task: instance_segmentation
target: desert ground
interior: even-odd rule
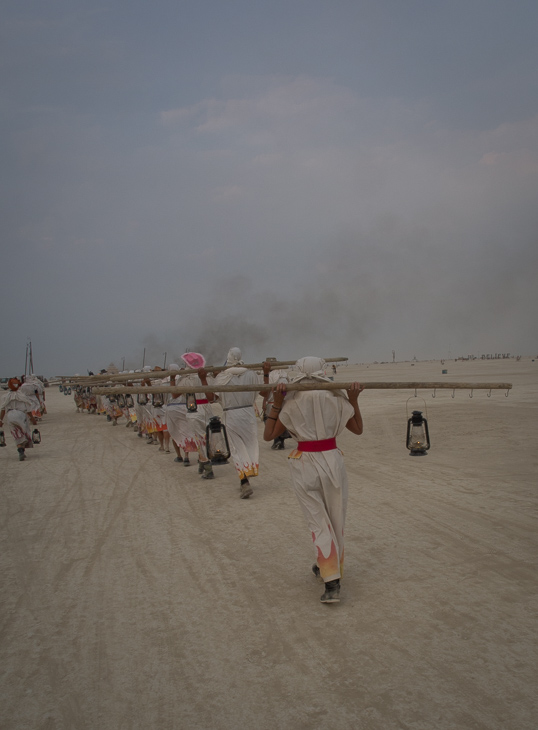
[[[347,365],[338,369],[337,381],[512,381],[508,398],[503,391],[435,391],[366,391],[359,397],[366,429],[360,438],[346,431],[338,440],[346,459],[350,488],[346,536],[346,562],[341,604],[323,605],[319,599],[323,589],[310,572],[314,555],[310,536],[289,485],[287,451],[272,451],[260,436],[260,473],[250,500],[239,500],[238,481],[232,464],[215,467],[215,481],[201,481],[195,466],[185,468],[120,424],[115,428],[102,416],[76,413],[73,399],[52,387],[46,391],[48,411],[41,425],[42,441],[21,464],[9,432],[0,454],[1,548],[0,727],[4,730],[162,730],[251,728],[255,730],[534,730],[538,725],[537,600],[538,360],[521,359]],[[411,458],[405,447],[407,412],[427,410],[432,445],[428,456]]]

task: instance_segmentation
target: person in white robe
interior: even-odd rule
[[[33,448],[32,436],[30,430],[29,421],[36,426],[36,421],[32,413],[33,403],[29,397],[20,391],[21,381],[16,378],[11,378],[8,382],[8,392],[4,394],[0,400],[0,427],[4,426],[4,419],[9,426],[11,433],[15,441],[20,461],[24,461],[26,457],[25,450],[29,448]]]
[[[340,580],[343,574],[344,554],[344,532],[348,494],[348,483],[343,455],[336,443],[336,438],[346,428],[358,436],[363,433],[363,423],[357,399],[364,388],[358,383],[354,383],[347,393],[338,390],[290,391],[286,396],[286,384],[276,385],[273,406],[265,424],[264,440],[268,441],[277,437],[286,429],[298,440],[297,448],[288,456],[293,488],[310,530],[316,553],[316,562],[312,568],[313,573],[325,582],[325,591],[321,598],[322,603],[339,602]],[[325,363],[321,358],[307,357],[297,361],[296,367],[302,374],[291,382],[332,382],[323,375]]]
[[[212,408],[207,397],[204,393],[195,393],[196,410],[192,411],[186,408],[186,423],[188,435],[185,443],[195,447],[198,453],[198,473],[205,479],[214,479],[214,474],[211,462],[207,455],[206,430],[209,421],[214,415]],[[187,367],[191,369],[201,370],[205,364],[205,358],[200,353],[188,352],[181,356]],[[197,387],[203,385],[197,373],[183,375],[181,387]],[[212,385],[212,378],[208,379],[206,374],[204,385]]]
[[[253,390],[243,392],[221,392],[206,394],[210,403],[217,398],[224,411],[224,419],[230,448],[231,456],[240,479],[240,499],[248,499],[253,493],[249,479],[258,475],[259,463],[259,446],[257,432],[257,423],[254,405],[258,393]],[[242,367],[243,363],[241,351],[233,346],[228,353],[226,363],[227,369],[217,374],[213,384],[216,388],[220,385],[262,385],[262,380],[255,371]],[[207,374],[202,370],[199,374],[202,384],[207,385]]]
[[[171,393],[171,397],[167,402],[165,410],[167,427],[172,439],[176,453],[175,462],[182,463],[187,467],[190,466],[190,461],[189,454],[198,451],[189,444],[189,452],[187,443],[189,434],[186,415],[186,396],[182,393],[175,394]],[[182,386],[184,377],[173,375],[170,378],[170,385]],[[180,371],[179,365],[173,362],[168,369],[176,372]],[[181,457],[181,449],[183,449],[185,456]]]

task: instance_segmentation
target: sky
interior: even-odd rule
[[[201,351],[211,364],[222,364],[231,345],[240,347],[247,363],[271,356],[288,361],[306,355],[346,357],[355,362],[405,360],[502,353],[538,355],[538,3],[534,0],[157,0],[20,0],[4,5],[0,30],[0,150],[1,377],[23,372],[27,341],[32,343],[34,370],[47,376],[100,370],[112,362],[122,369],[153,365],[174,362],[187,350]]]

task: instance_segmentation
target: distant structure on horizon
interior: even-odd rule
[[[116,367],[114,363],[110,363],[107,368],[107,370],[106,372],[110,374],[118,374],[119,372],[118,368]]]

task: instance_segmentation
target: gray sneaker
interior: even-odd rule
[[[325,582],[325,591],[320,600],[323,603],[334,603],[340,601],[340,579],[334,579],[336,580]]]

